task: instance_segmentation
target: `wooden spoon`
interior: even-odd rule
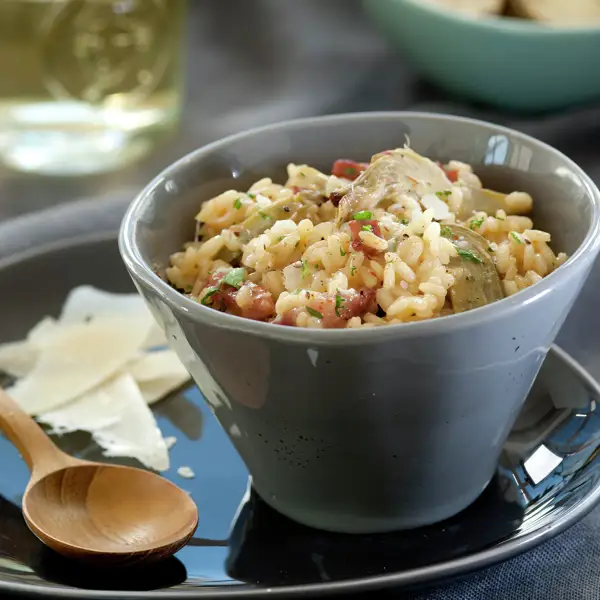
[[[160,476],[141,469],[78,460],[60,451],[34,420],[24,413],[8,395],[0,389],[0,428],[21,453],[31,472],[31,477],[23,497],[23,514],[28,527],[45,544],[62,555],[101,566],[115,566],[135,564],[167,558],[185,545],[197,528],[198,512],[195,503],[184,491]]]

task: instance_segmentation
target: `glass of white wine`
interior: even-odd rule
[[[107,171],[124,166],[146,154],[164,134],[172,130],[179,120],[182,82],[182,45],[187,0],[0,0],[0,159],[4,164],[22,171],[61,175],[87,174]]]

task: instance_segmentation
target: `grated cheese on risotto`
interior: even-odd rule
[[[306,165],[288,164],[288,178],[283,186],[265,177],[246,191],[229,190],[203,203],[197,216],[196,239],[171,256],[167,277],[172,286],[207,307],[246,318],[284,325],[311,328],[349,328],[370,327],[424,320],[474,309],[515,293],[540,281],[568,259],[564,252],[556,255],[550,246],[551,234],[535,229],[530,216],[534,202],[528,193],[517,191],[507,194],[485,189],[469,165],[454,160],[443,166],[405,147],[376,154],[368,164],[338,159],[328,175]]]

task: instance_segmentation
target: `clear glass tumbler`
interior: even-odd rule
[[[16,169],[41,173],[65,175],[101,172],[118,168],[146,154],[162,136],[176,125],[180,111],[182,79],[182,44],[187,0],[0,0],[0,161]]]

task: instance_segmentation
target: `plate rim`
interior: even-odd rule
[[[600,482],[581,502],[573,506],[559,519],[518,538],[502,542],[498,546],[467,556],[431,565],[394,573],[330,582],[321,582],[275,587],[262,587],[246,583],[223,586],[213,586],[141,591],[86,590],[81,588],[49,587],[27,583],[13,582],[0,579],[0,593],[9,593],[27,597],[70,599],[141,600],[154,597],[163,600],[178,600],[182,598],[222,599],[247,597],[256,598],[267,594],[271,597],[282,598],[293,598],[306,595],[328,595],[363,592],[387,588],[428,586],[494,566],[532,549],[565,531],[591,512],[600,501]],[[118,232],[103,231],[44,243],[11,256],[0,257],[0,271],[45,253],[90,244],[117,241]],[[600,396],[600,385],[576,359],[554,343],[550,350],[574,372],[576,376]]]

